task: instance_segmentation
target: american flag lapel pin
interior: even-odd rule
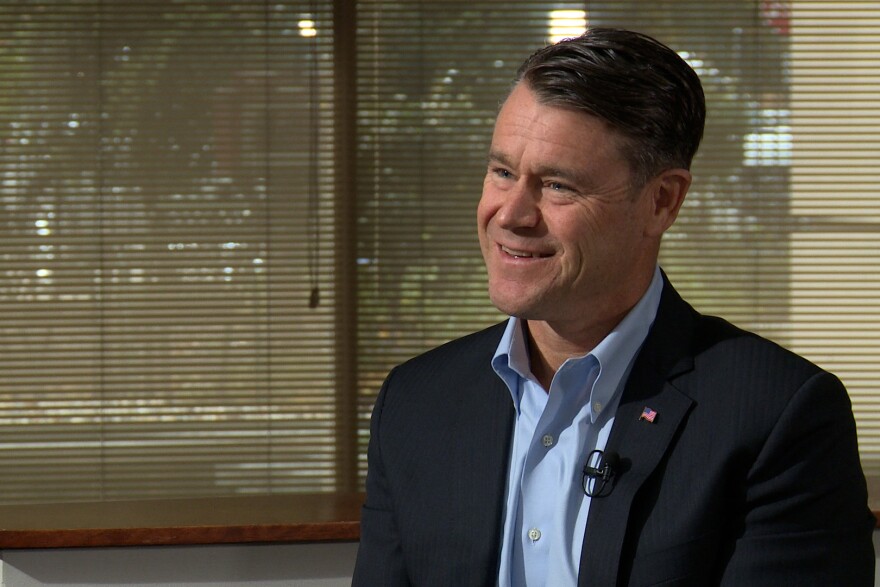
[[[650,423],[654,422],[658,414],[656,411],[651,408],[646,406],[643,410],[638,420],[645,420]]]

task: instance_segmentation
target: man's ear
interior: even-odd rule
[[[688,170],[680,168],[674,168],[663,171],[649,182],[649,187],[651,206],[651,219],[646,228],[646,236],[661,237],[666,230],[670,228],[676,219],[692,181],[692,176]]]

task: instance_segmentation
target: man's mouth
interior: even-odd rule
[[[501,245],[500,247],[503,252],[515,258],[541,258],[551,256],[548,254],[519,250],[507,247],[508,246]]]

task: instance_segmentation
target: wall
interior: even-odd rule
[[[47,585],[63,587],[179,587],[201,585],[219,587],[349,587],[357,547],[357,543],[328,543],[322,544],[245,545],[178,547],[99,548],[77,549],[3,551],[0,569],[0,587],[33,587]],[[875,551],[880,552],[880,532],[874,532]],[[875,587],[880,587],[880,576],[876,575]]]
[[[215,587],[349,587],[358,543],[324,543],[320,544],[279,544],[166,547],[95,548],[42,550],[2,550],[0,587],[33,587],[47,585],[62,587],[180,587],[197,585]]]

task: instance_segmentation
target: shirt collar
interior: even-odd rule
[[[507,386],[511,394],[515,407],[519,411],[519,384],[520,378],[528,380],[531,376],[528,354],[521,319],[511,316],[491,362],[494,370]]]
[[[611,401],[624,384],[638,350],[644,341],[656,316],[663,287],[663,279],[659,266],[655,270],[651,283],[643,296],[618,325],[587,355],[568,359],[564,364],[571,362],[579,365],[598,363],[599,373],[590,396],[591,419],[594,423],[600,413]],[[515,406],[518,411],[520,396],[520,380],[535,379],[531,374],[526,342],[521,319],[511,316],[491,362],[493,368],[509,389]]]

